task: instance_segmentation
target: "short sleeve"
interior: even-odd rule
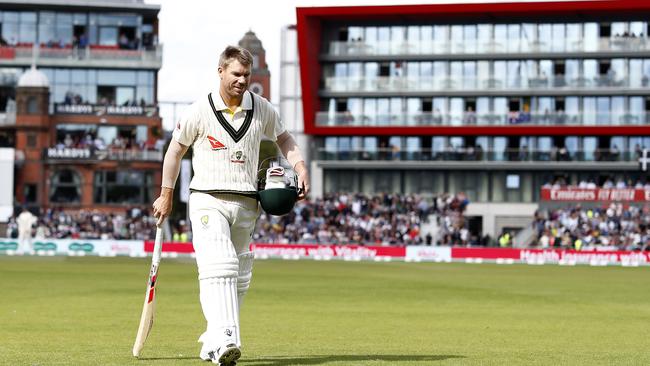
[[[198,105],[198,101],[188,108],[177,122],[173,132],[173,136],[174,140],[183,145],[188,146],[192,145],[199,133],[199,127],[200,115]]]
[[[267,118],[264,130],[264,135],[273,141],[276,141],[278,136],[285,132],[286,130],[282,121],[277,111],[267,102],[265,107],[268,111]]]

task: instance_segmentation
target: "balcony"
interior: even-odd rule
[[[386,76],[370,77],[329,77],[325,79],[325,87],[323,91],[327,93],[364,93],[377,95],[395,93],[430,93],[465,92],[477,93],[501,91],[511,93],[525,92],[532,93],[543,90],[547,93],[568,92],[587,92],[599,91],[605,94],[622,90],[629,91],[633,90],[640,94],[648,93],[648,86],[650,82],[647,77],[639,78],[612,78],[606,75],[599,75],[593,78],[579,77],[570,77],[560,75],[549,78],[543,77],[531,77],[515,76],[498,78],[493,76],[475,78],[458,76],[437,78],[427,77]]]
[[[587,42],[583,39],[567,39],[558,41],[544,40],[530,41],[526,39],[474,40],[469,40],[441,42],[432,40],[428,41],[392,41],[378,42],[350,41],[338,41],[330,42],[329,53],[323,57],[337,59],[352,56],[358,58],[369,56],[428,56],[479,55],[494,54],[501,55],[522,54],[531,55],[599,53],[638,53],[650,51],[650,41],[644,37],[632,38],[601,38],[592,42]]]
[[[582,150],[572,151],[557,148],[543,149],[512,149],[486,150],[478,147],[452,147],[436,149],[408,149],[404,151],[393,148],[378,148],[363,150],[359,149],[337,150],[322,148],[317,151],[317,160],[334,161],[438,161],[461,162],[509,162],[522,163],[539,162],[560,163],[583,162],[624,162],[637,163],[639,158],[639,151],[621,151],[609,149]]]
[[[34,55],[36,51],[37,66],[52,67],[82,67],[105,68],[125,68],[160,69],[162,65],[162,56],[163,50],[162,45],[157,45],[153,50],[128,50],[109,47],[92,46],[81,49],[69,47],[55,48],[26,46],[8,47],[0,47],[0,67],[13,66],[11,67],[31,65]]]
[[[93,115],[100,116],[107,115],[130,116],[140,116],[153,117],[158,116],[158,108],[155,106],[126,106],[104,105],[82,104],[74,104],[54,103],[54,114],[61,114],[86,115]]]
[[[51,147],[43,150],[43,159],[51,162],[64,161],[67,163],[74,161],[81,163],[94,163],[98,161],[144,161],[161,162],[163,159],[163,152],[160,150],[142,149],[126,149],[116,148],[98,149],[86,147],[85,148]]]
[[[479,113],[468,111],[465,112],[443,114],[439,112],[417,113],[368,114],[356,115],[349,112],[334,113],[326,112],[316,112],[316,125],[320,127],[346,126],[353,127],[382,127],[455,126],[511,126],[515,125],[544,126],[634,126],[650,124],[650,111],[639,112],[624,111],[620,113],[599,113],[593,112],[571,113],[558,112],[538,113],[531,113],[519,111],[504,113]]]

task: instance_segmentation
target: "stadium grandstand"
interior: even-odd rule
[[[500,237],[507,233],[509,242],[518,246],[535,244],[534,213],[551,206],[581,205],[583,199],[559,201],[548,195],[546,184],[560,181],[569,186],[578,186],[583,182],[606,187],[610,181],[646,185],[645,151],[650,145],[648,122],[650,69],[648,3],[605,1],[488,4],[459,4],[298,8],[295,31],[299,52],[304,132],[313,141],[312,164],[314,195],[318,197],[338,192],[399,192],[406,195],[464,194],[470,203],[464,213],[464,225],[469,237]],[[594,198],[589,204],[608,207],[609,200],[621,200],[615,194]],[[644,204],[645,196],[638,196],[632,204]]]

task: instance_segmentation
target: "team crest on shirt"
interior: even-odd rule
[[[237,150],[231,154],[231,162],[233,163],[237,163],[241,164],[245,163],[246,159],[246,155],[241,150]]]
[[[228,148],[215,138],[209,135],[208,134],[207,138],[211,146],[211,149],[214,151],[223,150]]]
[[[209,216],[207,215],[205,215],[201,217],[201,220],[200,218],[202,224],[204,228],[207,228],[209,220]]]

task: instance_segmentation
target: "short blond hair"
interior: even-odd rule
[[[238,61],[245,66],[249,66],[253,64],[253,56],[249,51],[244,48],[237,46],[230,46],[229,44],[221,54],[219,60],[219,67],[226,68],[234,60]]]

